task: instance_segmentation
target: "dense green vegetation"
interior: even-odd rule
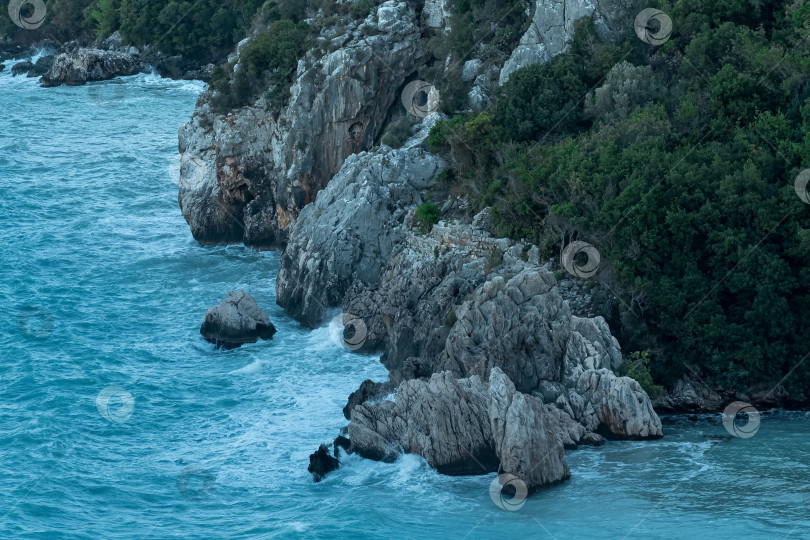
[[[801,169],[810,166],[810,4],[803,0],[751,3],[746,0],[677,0],[657,5],[672,18],[675,30],[670,40],[657,48],[640,41],[629,28],[626,37],[613,45],[602,44],[586,20],[580,23],[569,51],[546,64],[527,67],[512,75],[493,107],[477,115],[459,115],[435,127],[428,141],[434,150],[452,153],[457,169],[445,177],[453,190],[471,193],[478,208],[493,205],[493,220],[500,234],[537,244],[545,257],[559,260],[561,248],[574,238],[597,246],[603,260],[598,275],[601,307],[626,350],[650,350],[649,356],[635,360],[640,374],[648,367],[657,383],[670,383],[689,366],[697,366],[705,379],[720,387],[739,390],[753,384],[773,385],[789,373],[783,384],[796,393],[810,383],[810,361],[794,370],[806,354],[810,332],[802,319],[810,307],[810,209],[794,192],[794,180]]]

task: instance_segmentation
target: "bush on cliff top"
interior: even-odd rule
[[[810,66],[806,36],[810,31],[810,12],[797,2],[755,5],[704,0],[676,0],[665,7],[676,29],[668,43],[654,49],[631,34],[617,45],[602,44],[587,21],[579,26],[568,52],[545,65],[528,67],[512,75],[492,109],[476,115],[459,115],[431,130],[430,147],[454,155],[456,183],[464,186],[478,207],[493,205],[492,220],[500,234],[536,244],[544,257],[559,260],[560,248],[572,238],[586,238],[601,254],[598,302],[625,350],[653,350],[649,369],[656,381],[669,383],[683,374],[686,365],[698,366],[713,385],[738,390],[757,383],[774,385],[789,373],[783,384],[798,394],[810,384],[810,362],[803,362],[810,331],[803,321],[810,307],[810,208],[793,191],[797,173],[810,165]],[[586,90],[597,89],[586,111]],[[614,64],[628,62],[605,79]]]

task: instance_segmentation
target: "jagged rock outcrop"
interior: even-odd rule
[[[27,77],[36,77],[41,76],[49,72],[53,65],[55,61],[55,56],[51,55],[47,55],[39,58],[34,65],[28,72]]]
[[[420,149],[394,150],[384,147],[373,153],[364,152],[349,157],[338,173],[318,195],[316,201],[303,209],[291,231],[288,244],[281,259],[276,290],[278,303],[295,319],[310,327],[320,325],[327,309],[341,305],[346,291],[356,281],[368,285],[378,284],[382,269],[404,236],[404,227],[400,226],[409,210],[421,202],[424,190],[429,187],[441,166],[441,159]]]
[[[458,379],[448,372],[434,374],[429,381],[415,380],[405,381],[399,387],[395,400],[357,406],[353,409],[348,431],[353,450],[364,457],[377,460],[393,460],[401,451],[417,454],[425,458],[430,465],[445,474],[483,474],[495,470],[498,463],[491,426],[487,412],[488,402],[487,385],[476,376],[465,379]]]
[[[286,242],[290,227],[304,206],[313,201],[349,155],[371,148],[383,128],[385,119],[403,84],[423,61],[424,47],[414,9],[404,2],[388,1],[379,6],[363,23],[349,23],[344,34],[331,40],[340,48],[321,57],[313,51],[300,61],[287,104],[279,111],[268,111],[264,97],[233,115],[218,115],[212,111],[206,93],[201,99],[191,121],[179,129],[179,149],[181,153],[180,206],[195,238],[202,243],[240,242],[257,247],[282,247]]]
[[[255,299],[243,290],[228,291],[228,295],[220,304],[209,309],[206,313],[200,332],[205,340],[215,344],[217,348],[231,349],[238,347],[246,343],[255,343],[260,339],[268,340],[272,338],[276,330],[269,317],[258,305]]]
[[[90,81],[99,81],[111,79],[118,76],[132,75],[139,72],[142,68],[142,64],[136,61],[134,57],[127,53],[97,49],[79,48],[72,52],[66,52],[59,54],[48,72],[41,77],[41,85],[48,87],[63,85],[82,85]]]
[[[351,411],[358,405],[371,401],[389,394],[395,390],[395,386],[391,381],[381,382],[377,382],[367,379],[363,381],[358,389],[350,394],[346,405],[343,410],[344,417],[349,421],[351,418]]]
[[[29,61],[22,61],[13,65],[11,69],[12,76],[17,76],[28,72],[34,68],[34,64]]]
[[[529,28],[522,37],[519,44],[501,70],[499,79],[501,84],[505,83],[514,71],[531,64],[545,62],[566,50],[568,41],[573,38],[576,22],[584,17],[591,18],[600,37],[608,39],[628,30],[632,30],[633,18],[643,6],[641,0],[536,0],[534,4],[534,14]]]
[[[571,475],[565,460],[563,443],[558,434],[561,430],[556,417],[546,409],[540,399],[517,392],[513,384],[503,372],[495,367],[489,385],[476,376],[457,380],[451,372],[436,373],[428,380],[410,380],[401,384],[395,400],[357,406],[352,413],[348,431],[353,450],[366,457],[381,460],[392,460],[402,451],[421,455],[433,467],[443,474],[482,474],[496,470],[520,477],[531,491],[563,481]]]
[[[547,411],[540,399],[516,391],[513,383],[505,373],[497,368],[493,368],[490,378],[488,412],[495,444],[496,452],[500,460],[499,473],[511,474],[521,479],[526,485],[529,492],[558,483],[570,477],[570,470],[565,460],[564,447],[561,435],[563,431],[555,417]]]

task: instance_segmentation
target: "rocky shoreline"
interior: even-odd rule
[[[89,82],[102,81],[121,76],[127,76],[145,72],[156,72],[162,77],[174,79],[208,81],[214,68],[213,64],[201,65],[177,55],[167,56],[158,51],[154,53],[147,48],[143,51],[133,46],[124,44],[119,33],[117,31],[101,43],[92,44],[73,41],[62,44],[52,40],[35,43],[26,47],[14,44],[5,44],[0,47],[0,71],[4,69],[3,61],[11,59],[30,59],[15,63],[11,72],[15,76],[40,77],[41,86],[50,87],[65,85],[83,85]],[[41,55],[35,63],[29,60],[38,54]]]

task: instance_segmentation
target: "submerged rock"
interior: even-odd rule
[[[99,81],[111,79],[118,76],[125,76],[134,74],[140,71],[143,66],[127,53],[97,49],[78,48],[72,52],[63,53],[56,57],[50,70],[41,77],[42,86],[50,87],[62,85],[82,85],[90,81]]]
[[[321,481],[327,474],[339,468],[339,460],[329,454],[328,446],[322,444],[316,452],[310,455],[310,462],[307,469],[313,476],[314,481],[317,482]]]
[[[257,304],[255,299],[243,290],[235,291],[229,291],[227,297],[217,306],[210,308],[205,315],[200,331],[204,339],[214,344],[218,348],[230,349],[238,347],[246,343],[254,343],[261,339],[268,340],[272,338],[276,330],[269,317]]]

